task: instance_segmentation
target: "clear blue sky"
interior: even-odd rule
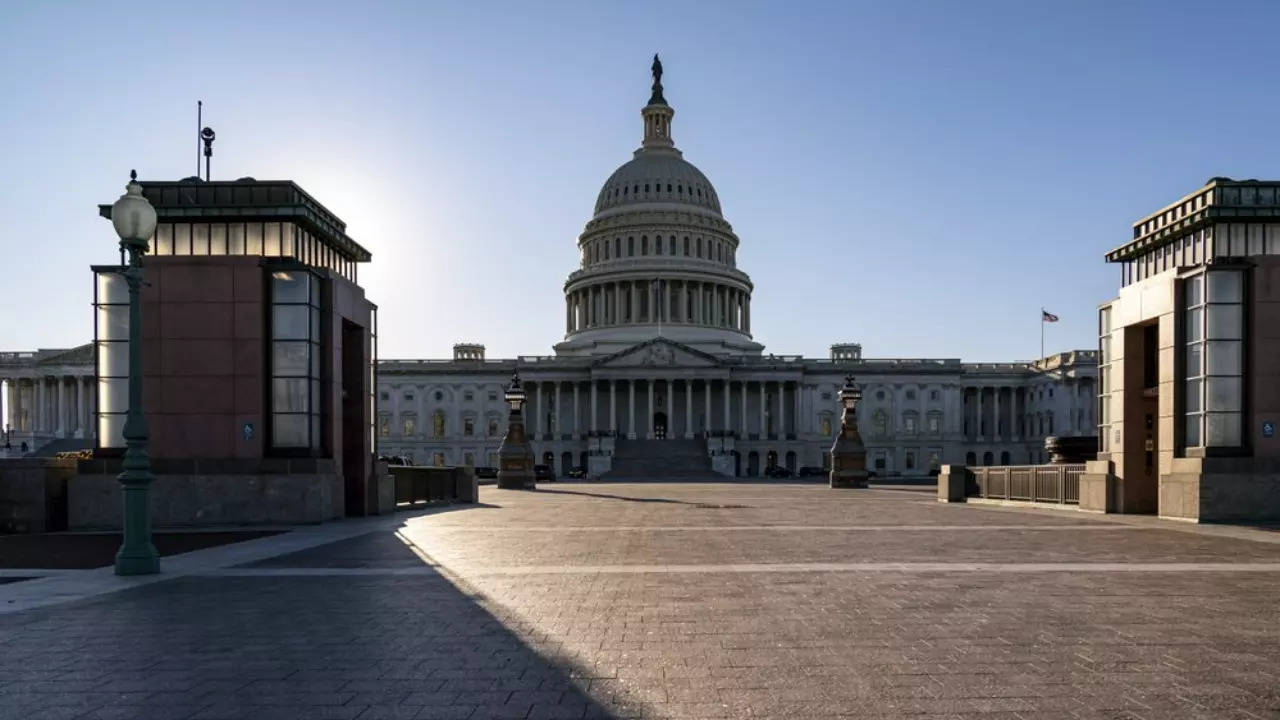
[[[382,357],[443,357],[457,341],[483,341],[491,357],[547,353],[563,333],[562,281],[577,263],[575,243],[604,179],[638,147],[651,55],[662,53],[677,145],[710,177],[741,240],[738,264],[754,279],[753,331],[769,352],[824,356],[833,341],[859,341],[868,356],[960,357],[969,360],[1027,360],[1038,351],[1041,305],[1063,318],[1049,327],[1048,350],[1095,346],[1095,307],[1114,295],[1119,274],[1101,255],[1127,239],[1132,221],[1217,176],[1280,177],[1274,29],[1280,17],[1278,5],[1104,2],[715,3],[686,1],[615,3],[85,3],[7,2],[0,9],[0,215],[3,219],[1,349],[71,346],[91,338],[89,264],[113,261],[115,236],[94,207],[117,197],[131,167],[144,178],[174,179],[193,174],[196,99],[218,133],[213,168],[215,178],[293,179],[347,221],[349,232],[375,255],[360,277],[380,309]]]

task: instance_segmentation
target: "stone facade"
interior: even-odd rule
[[[48,349],[20,352],[0,352],[0,382],[5,411],[2,420],[6,435],[0,438],[0,457],[21,455],[24,445],[30,453],[57,440],[76,441],[60,443],[66,449],[77,447],[92,447],[94,407],[96,399],[92,344],[69,349]]]

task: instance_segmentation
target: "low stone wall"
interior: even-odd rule
[[[309,524],[342,517],[345,503],[343,480],[332,459],[274,459],[255,461],[205,461],[155,462],[156,481],[151,485],[150,504],[153,526],[187,527],[206,525],[273,524]],[[79,474],[68,482],[68,526],[74,530],[121,528],[122,506],[118,459],[96,460],[79,462]]]
[[[971,490],[976,490],[972,472],[965,465],[943,465],[937,477],[938,501],[943,502],[965,502]]]
[[[67,529],[67,503],[68,481],[76,475],[77,461],[69,459],[45,458],[0,458],[0,533],[41,533]]]
[[[1171,472],[1161,477],[1159,485],[1159,516],[1164,517],[1210,522],[1248,522],[1280,520],[1280,459],[1252,457],[1215,457],[1211,458],[1173,458]]]
[[[394,497],[396,506],[410,506],[438,502],[477,503],[478,499],[478,484],[472,470],[466,467],[394,466],[389,466],[389,471],[394,480]]]

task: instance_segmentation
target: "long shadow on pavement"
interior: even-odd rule
[[[0,616],[0,718],[58,717],[179,718],[453,718],[612,718],[639,714],[619,698],[607,707],[584,692],[595,671],[574,665],[574,658],[545,654],[527,644],[511,625],[525,622],[515,616],[495,617],[472,595],[429,566],[391,532],[381,531],[253,564],[246,575],[188,576],[67,605]],[[397,575],[396,568],[417,568]]]

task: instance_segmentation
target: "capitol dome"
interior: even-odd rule
[[[719,215],[721,210],[717,195],[711,183],[699,169],[681,157],[678,151],[650,151],[643,148],[636,153],[636,157],[619,167],[603,185],[594,208],[597,214],[607,209],[650,202],[678,203],[697,206],[711,210]]]
[[[641,111],[645,130],[641,147],[605,181],[597,197],[593,215],[578,239],[581,264],[565,282],[566,336],[555,348],[558,356],[585,357],[609,355],[659,336],[715,356],[759,355],[763,348],[750,335],[750,300],[753,287],[750,278],[736,267],[738,238],[723,216],[718,196],[709,179],[676,148],[670,130],[675,111],[663,97],[661,64],[655,55],[652,95]]]

